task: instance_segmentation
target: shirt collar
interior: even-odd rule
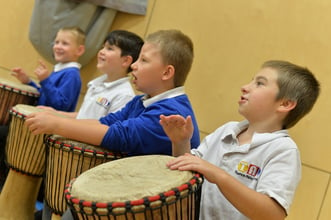
[[[88,83],[88,86],[97,85],[102,85],[106,88],[108,88],[122,84],[125,82],[130,82],[130,77],[127,77],[121,78],[117,80],[110,82],[105,82],[106,78],[107,80],[107,75],[105,74],[93,80]]]
[[[148,98],[148,95],[144,95],[142,98],[143,103],[144,107],[147,107],[152,104],[158,101],[168,98],[170,98],[178,96],[185,94],[184,88],[183,86],[181,87],[177,87],[155,96],[151,98]]]
[[[250,146],[251,148],[255,146],[261,145],[267,142],[269,142],[280,137],[289,137],[288,130],[284,129],[283,130],[279,130],[271,133],[254,133]],[[229,140],[227,141],[235,140],[237,139],[237,135],[242,132],[242,131],[248,127],[249,123],[246,119],[243,121],[239,122],[236,126],[231,129],[226,130],[221,138],[224,141]]]
[[[81,68],[81,64],[80,64],[76,62],[70,62],[66,63],[57,63],[54,67],[54,72],[57,72],[62,70],[63,69],[71,67],[75,67],[79,69]]]

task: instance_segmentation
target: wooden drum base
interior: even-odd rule
[[[38,195],[39,191],[42,181],[42,177],[37,177],[25,175],[15,171],[11,169],[8,174],[7,178],[0,195],[0,220],[16,220],[20,219],[29,220],[34,220],[35,205]]]

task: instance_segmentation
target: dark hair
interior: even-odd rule
[[[141,48],[142,47],[144,43],[143,39],[134,33],[124,30],[114,30],[108,34],[105,40],[105,42],[107,42],[111,45],[115,45],[121,49],[121,56],[131,56],[133,60],[132,63],[136,61],[138,59]],[[128,67],[128,72],[132,71],[131,67]]]

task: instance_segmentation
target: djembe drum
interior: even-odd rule
[[[40,95],[36,88],[35,88],[31,86],[16,82],[11,81],[7,79],[1,78],[0,79],[0,98],[1,102],[0,109],[0,125],[8,125],[10,116],[9,114],[9,110],[14,106],[17,104],[36,105],[37,101],[37,100]]]
[[[202,183],[202,179],[199,174],[195,174],[189,171],[185,171],[171,170],[166,167],[166,162],[174,158],[173,157],[162,155],[151,155],[147,156],[128,157],[123,159],[109,162],[102,164],[83,173],[68,184],[65,191],[67,202],[75,219],[105,219],[128,220],[135,219],[139,220],[144,219],[168,219],[175,220],[195,219],[196,215],[196,206],[199,200],[198,191]]]
[[[46,138],[45,140],[47,156],[46,161],[45,190],[45,201],[52,211],[52,219],[59,218],[68,208],[66,202],[64,193],[65,185],[72,179],[76,177],[83,172],[91,168],[103,163],[121,158],[125,156],[125,154],[111,152],[106,149],[67,139],[57,135],[53,135]]]
[[[34,112],[43,111],[33,106],[18,104],[13,107],[10,111],[11,119],[6,147],[6,160],[10,169],[6,180],[0,195],[0,219],[17,219],[34,220],[34,208],[42,180],[42,176],[45,170],[45,148],[44,146],[43,135],[33,135],[24,124],[27,115]]]

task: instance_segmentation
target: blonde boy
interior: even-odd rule
[[[49,72],[44,62],[40,60],[38,66],[34,72],[38,79],[40,86],[36,83],[32,81],[23,69],[19,67],[12,69],[14,76],[23,83],[30,85],[38,89],[40,93],[40,96],[37,104],[40,105],[49,106],[59,110],[71,112],[75,110],[79,96],[81,87],[80,68],[81,66],[78,62],[79,57],[85,52],[85,35],[83,31],[76,27],[66,27],[59,30],[53,43],[53,48],[54,58],[57,63],[54,67],[53,72]]]

